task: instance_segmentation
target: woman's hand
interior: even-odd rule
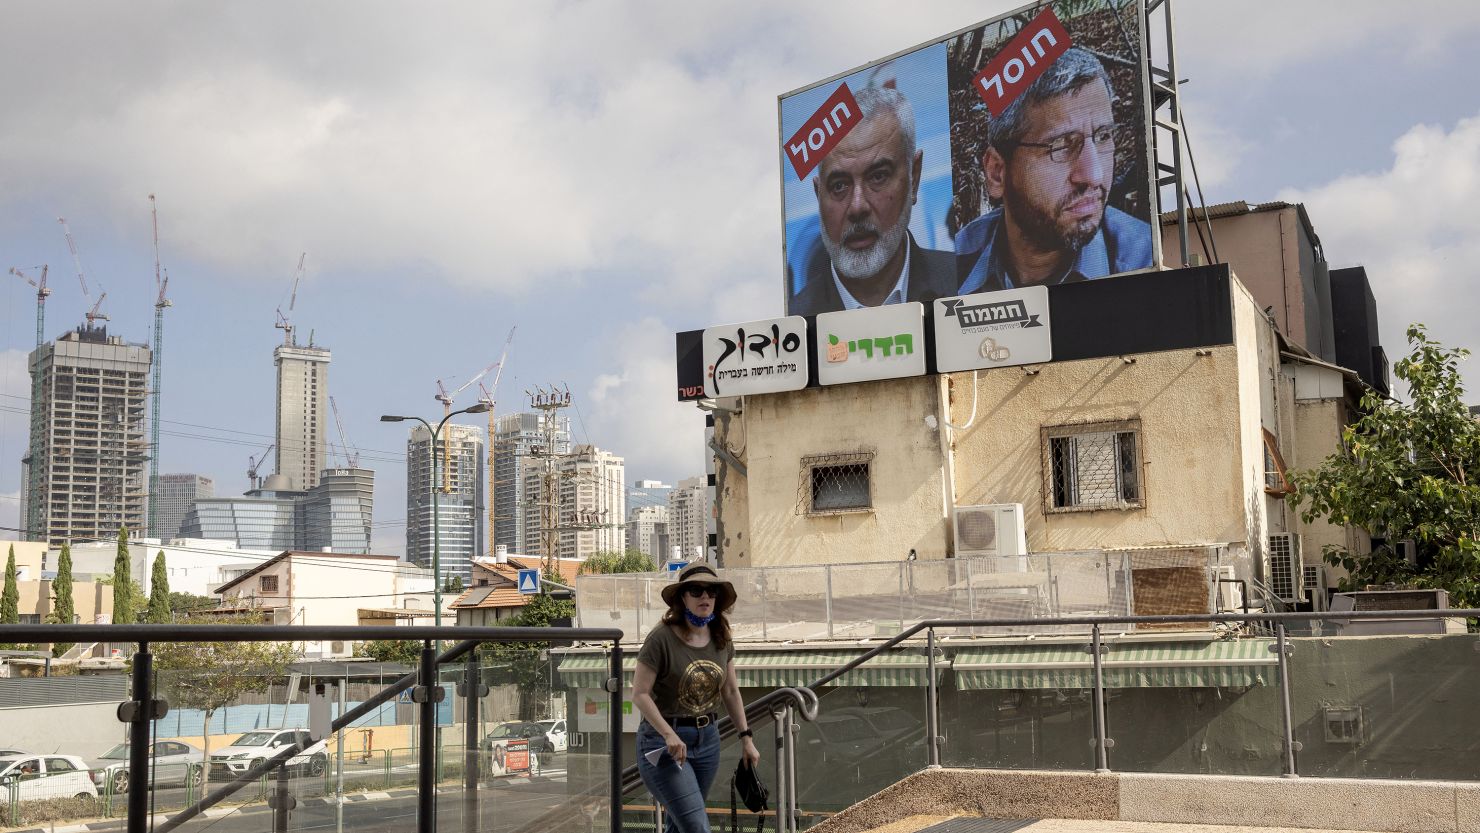
[[[752,738],[749,736],[742,738],[742,748],[741,753],[742,759],[746,761],[752,769],[757,767],[760,760],[760,754]]]
[[[664,736],[668,753],[681,768],[686,760],[687,752],[687,746],[676,733],[670,729],[670,732]]]

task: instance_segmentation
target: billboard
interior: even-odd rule
[[[843,310],[1089,280],[1151,268],[1158,257],[1143,0],[1064,0],[1036,3],[854,71],[779,97],[786,314],[809,315]]]

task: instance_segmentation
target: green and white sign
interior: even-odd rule
[[[917,302],[818,314],[816,321],[816,347],[819,384],[829,385],[923,375],[926,370],[924,331],[924,305]]]

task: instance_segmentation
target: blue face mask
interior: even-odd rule
[[[684,612],[687,622],[694,627],[702,627],[707,626],[714,619],[717,614],[713,614],[703,617],[698,616],[686,609]]]

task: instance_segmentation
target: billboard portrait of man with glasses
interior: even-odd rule
[[[986,127],[986,148],[981,158],[983,189],[992,209],[965,224],[955,236],[955,248],[963,277],[959,294],[1080,281],[1149,268],[1155,259],[1150,224],[1109,204],[1115,181],[1117,143],[1126,141],[1145,125],[1116,125],[1114,110],[1115,96],[1109,74],[1098,57],[1077,45],[1067,50]]]

